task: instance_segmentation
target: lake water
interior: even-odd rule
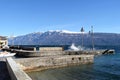
[[[98,46],[95,48],[104,49],[115,49],[116,51],[116,53],[112,55],[104,55],[95,57],[94,62],[93,64],[81,65],[77,66],[73,66],[61,68],[53,69],[49,69],[44,71],[32,72],[27,74],[34,80],[120,80],[120,46]]]

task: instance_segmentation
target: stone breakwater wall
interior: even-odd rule
[[[39,51],[63,51],[64,50],[63,47],[41,47],[40,46]]]
[[[38,51],[63,51],[65,49],[62,47],[39,47]],[[36,51],[37,50],[36,47],[27,47],[15,46],[10,46],[10,49],[14,49],[23,50]]]
[[[65,55],[67,54],[63,51],[40,51],[39,55],[42,57],[43,56],[54,56],[61,55]]]
[[[84,55],[82,54],[87,55],[103,55],[101,54],[105,51],[101,50],[101,51],[96,50],[98,51],[33,51],[19,50],[15,50],[14,52],[15,52],[17,57],[18,56],[25,57],[23,56],[30,57],[42,57],[49,56],[47,57],[52,56],[57,56],[60,55],[58,56],[64,55],[62,56],[67,55]]]
[[[39,70],[37,69],[42,70],[52,68],[60,67],[73,65],[82,64],[87,64],[95,62],[94,61],[94,55],[65,55],[63,56],[54,56],[44,57],[30,58],[25,58],[15,59],[15,60],[19,66],[21,66],[22,69],[26,71],[30,71]]]

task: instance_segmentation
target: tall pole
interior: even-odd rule
[[[84,30],[82,26],[81,30],[82,36],[82,43],[81,47],[83,48],[83,43],[84,33],[83,35]]]
[[[93,26],[91,26],[91,30],[92,38],[92,50],[94,50],[94,35],[93,30]]]

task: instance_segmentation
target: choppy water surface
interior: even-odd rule
[[[84,65],[74,66],[62,68],[55,69],[51,69],[39,72],[32,72],[27,74],[34,80],[120,80],[120,51],[118,46],[118,48],[114,47],[116,51],[116,54],[112,55],[104,55],[95,57],[94,64],[90,64]]]

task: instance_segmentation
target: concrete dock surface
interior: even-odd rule
[[[0,58],[0,80],[11,80],[9,73],[7,69],[7,67],[6,63],[5,58]]]

